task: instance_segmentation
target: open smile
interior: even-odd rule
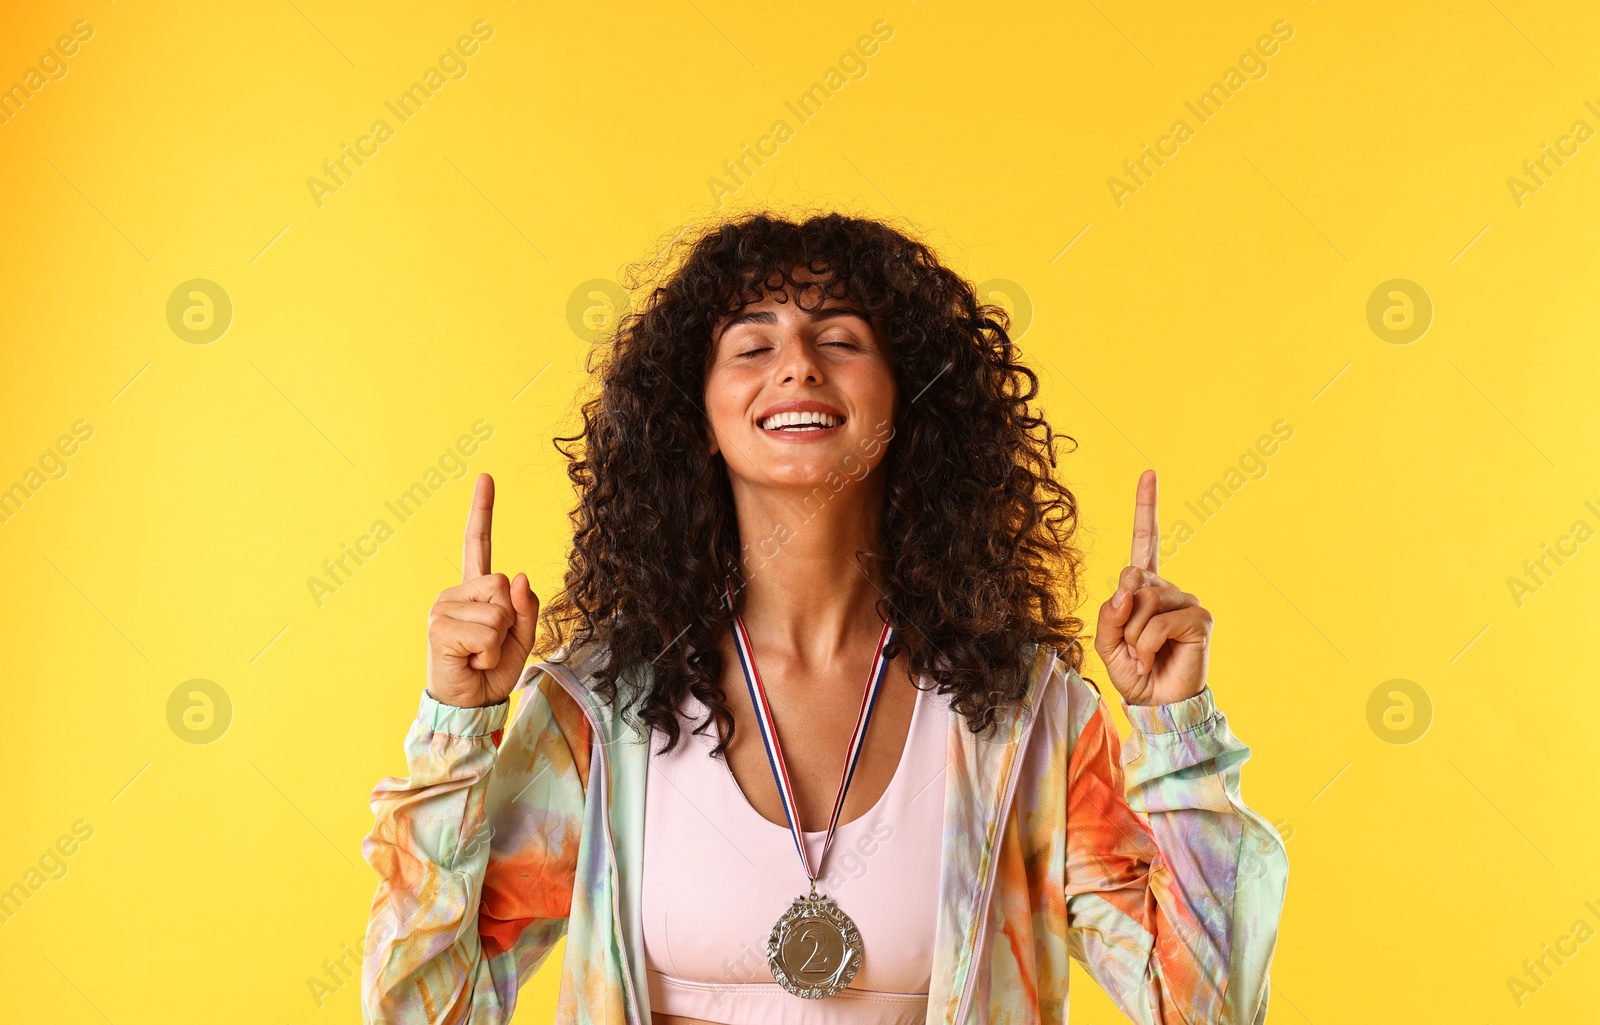
[[[757,426],[765,432],[780,436],[792,436],[803,435],[814,436],[835,433],[847,420],[841,411],[820,402],[791,400],[776,404],[763,412],[757,419]]]
[[[770,431],[799,432],[823,430],[834,428],[843,424],[844,419],[823,413],[803,412],[778,413],[760,422],[761,429]]]

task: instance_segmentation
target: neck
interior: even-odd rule
[[[882,571],[876,563],[855,558],[857,551],[882,551],[884,490],[881,475],[875,472],[858,481],[851,480],[837,493],[819,489],[826,497],[819,508],[817,492],[795,492],[753,487],[735,481],[733,490],[741,539],[745,549],[741,559],[744,589],[740,615],[755,644],[764,651],[780,652],[807,663],[826,664],[841,652],[863,642],[874,646],[884,625],[875,608],[882,595]]]

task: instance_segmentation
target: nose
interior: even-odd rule
[[[796,332],[784,340],[782,356],[778,368],[782,384],[802,383],[811,384],[820,384],[823,377],[812,344]]]

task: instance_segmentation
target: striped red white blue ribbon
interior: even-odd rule
[[[755,662],[749,637],[742,621],[733,607],[730,582],[724,596],[733,618],[733,633],[739,659],[756,713],[761,735],[795,845],[809,879],[814,886],[817,874],[812,868],[798,820],[797,806],[777,735],[775,720]],[[892,627],[886,622],[879,639],[855,727],[846,752],[845,766],[818,862],[818,872],[831,844],[847,791],[857,765],[871,716],[888,664],[883,652],[893,636]]]

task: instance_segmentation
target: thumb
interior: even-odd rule
[[[510,636],[517,649],[520,658],[524,658],[533,649],[539,606],[539,601],[531,590],[526,574],[519,572],[511,583],[511,597],[516,619],[510,631]]]

